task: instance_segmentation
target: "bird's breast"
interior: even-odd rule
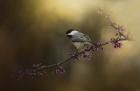
[[[73,45],[78,49],[84,46],[84,43],[82,42],[74,42]]]

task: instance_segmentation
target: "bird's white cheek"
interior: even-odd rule
[[[69,33],[69,35],[74,35],[79,32],[77,31],[71,31],[73,32]]]

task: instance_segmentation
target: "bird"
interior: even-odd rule
[[[84,47],[92,46],[93,45],[90,37],[87,35],[81,32],[76,29],[68,29],[66,32],[67,37],[71,40],[73,45],[74,45],[77,50],[80,50],[86,48]]]

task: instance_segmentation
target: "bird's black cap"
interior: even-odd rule
[[[69,34],[70,33],[74,30],[76,29],[70,29],[68,30],[67,30],[66,34]]]

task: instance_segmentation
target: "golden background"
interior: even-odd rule
[[[5,0],[1,0],[0,3],[0,87],[1,91],[140,91],[140,64],[139,60],[140,46],[139,38],[140,30],[140,19],[139,21],[140,15],[140,0]],[[93,41],[106,40],[113,36],[110,32],[114,30],[105,28],[106,24],[104,24],[103,17],[97,15],[98,9],[102,9],[108,14],[110,14],[113,20],[124,27],[126,31],[129,35],[132,41],[123,42],[123,46],[119,49],[114,49],[111,45],[105,46],[104,51],[94,56],[90,62],[81,62],[71,65],[66,72],[64,76],[57,76],[49,75],[44,79],[16,80],[10,77],[15,75],[12,74],[21,66],[26,68],[30,67],[34,63],[42,62],[47,65],[51,64],[67,59],[74,50],[74,48],[71,43],[66,37],[65,34],[66,30],[71,28],[75,28],[87,34],[91,37]]]

